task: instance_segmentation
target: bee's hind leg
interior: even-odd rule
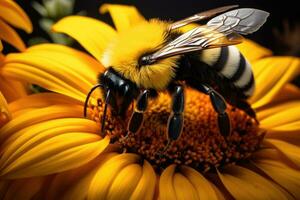
[[[182,85],[176,85],[171,88],[172,98],[172,106],[171,108],[172,110],[168,120],[167,129],[167,133],[168,141],[164,149],[163,150],[158,152],[160,156],[166,152],[169,148],[172,142],[178,139],[182,133],[184,121],[184,117],[183,114],[185,101],[184,98],[184,89]]]
[[[198,88],[199,89],[210,96],[210,99],[214,109],[218,114],[218,124],[220,132],[223,136],[227,136],[230,135],[231,131],[231,125],[229,117],[226,111],[226,104],[225,100],[222,96],[222,95],[217,92],[212,88],[209,86],[205,84],[201,84]]]

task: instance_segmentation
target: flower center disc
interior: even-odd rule
[[[106,124],[106,134],[110,135],[113,142],[118,143],[128,152],[137,153],[149,161],[159,170],[166,167],[172,163],[188,165],[200,171],[207,171],[212,168],[239,161],[249,157],[252,153],[258,149],[263,137],[259,132],[259,128],[257,123],[243,111],[228,105],[227,111],[230,117],[232,129],[230,136],[225,137],[220,134],[217,123],[217,115],[212,106],[209,97],[197,91],[190,89],[186,89],[186,100],[184,116],[184,127],[181,136],[175,141],[171,143],[170,147],[163,155],[158,155],[164,148],[167,143],[166,127],[170,112],[171,100],[169,94],[162,94],[155,100],[150,100],[149,105],[144,117],[144,122],[140,131],[136,134],[131,134],[125,139],[127,125],[131,112],[129,111],[125,121],[108,113]],[[99,107],[93,107],[93,116],[94,120],[99,122],[102,116],[103,110],[103,103],[100,101]]]

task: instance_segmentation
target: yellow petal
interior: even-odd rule
[[[173,184],[175,169],[176,169],[176,165],[173,164],[169,166],[163,171],[159,180],[159,199],[162,200],[167,200],[172,199],[176,200],[177,199],[174,186]]]
[[[286,192],[267,179],[245,168],[238,166],[234,166],[227,167],[224,172],[218,172],[219,177],[226,188],[231,194],[235,199],[239,200],[268,199],[291,199],[290,195]]]
[[[175,173],[173,179],[174,179],[173,182],[174,187],[176,196],[178,200],[182,200],[186,199],[195,200],[199,199],[196,189],[194,187],[189,181],[186,177],[179,173]]]
[[[31,33],[32,31],[32,25],[30,20],[26,13],[24,12],[20,6],[13,1],[9,0],[1,0],[0,3],[0,17],[12,25],[18,28],[20,28],[24,30],[28,33]]]
[[[297,170],[291,168],[287,165],[282,162],[276,160],[266,159],[258,159],[253,162],[258,168],[259,168],[263,171],[281,186],[287,190],[289,192],[296,198],[294,199],[299,199],[300,197],[300,189],[299,191],[300,185],[300,181],[299,183],[300,177],[300,172]]]
[[[265,136],[266,138],[275,139],[281,140],[295,145],[300,146],[300,140],[299,127],[298,130],[268,130],[266,136]]]
[[[52,30],[59,32],[64,33],[70,36],[79,42],[87,51],[93,55],[96,59],[101,60],[103,52],[109,43],[116,35],[116,33],[114,29],[108,25],[98,20],[92,18],[80,16],[68,16],[59,21],[53,25]]]
[[[42,189],[43,185],[44,181],[45,183],[45,178],[41,177],[39,177],[37,178],[23,179],[11,181],[3,193],[0,194],[1,199],[6,200],[11,200],[16,199],[16,200],[20,199],[25,200],[30,200],[37,197],[38,192]],[[2,198],[1,195],[1,194],[3,194]]]
[[[27,96],[28,91],[27,86],[28,88],[27,84],[22,83],[18,81],[16,81],[7,77],[3,76],[0,73],[0,90],[6,98],[7,102],[11,102],[21,98]],[[1,68],[0,70],[1,72]]]
[[[45,141],[37,145],[33,148],[28,151],[23,153],[20,157],[10,164],[4,167],[1,171],[1,176],[4,176],[6,178],[18,178],[47,175],[60,172],[68,170],[74,168],[78,167],[90,161],[99,155],[106,147],[109,143],[109,138],[100,139],[100,137],[94,134],[87,133],[81,132],[67,132],[67,133],[52,137]]]
[[[139,160],[139,156],[135,154],[131,154],[125,153],[127,154],[122,154],[114,157],[111,159],[101,167],[100,168],[94,176],[89,189],[88,194],[88,199],[90,200],[107,199],[107,195],[110,193],[110,189],[114,181],[121,171],[123,169],[127,166],[137,163]],[[127,182],[125,184],[125,181],[123,186],[121,186],[125,188],[128,187]],[[138,171],[135,168],[134,171]]]
[[[12,134],[2,145],[2,150],[3,154],[0,160],[0,166],[3,167],[9,164],[20,157],[23,153],[28,151],[32,148],[37,144],[44,142],[48,139],[55,136],[69,132],[79,132],[94,133],[96,134],[100,132],[98,124],[91,120],[79,118],[65,118],[61,119],[57,119],[51,120],[44,122],[38,123],[20,130]]]
[[[103,4],[99,9],[101,14],[103,14],[109,12],[113,20],[115,26],[118,32],[123,31],[141,22],[145,21],[144,17],[142,16],[134,6],[121,5],[113,4]]]
[[[25,110],[37,108],[41,108],[58,104],[81,105],[83,103],[72,98],[60,94],[54,93],[50,93],[46,92],[44,93],[39,93],[26,96],[10,103],[8,107],[14,117],[15,117],[19,114],[21,114]]]
[[[300,91],[299,87],[296,86],[292,84],[286,84],[281,90],[281,92],[277,94],[267,106],[268,107],[289,101],[295,100],[299,100],[300,98]]]
[[[15,30],[13,29],[0,19],[0,39],[10,44],[20,51],[24,51],[26,47],[22,40]]]
[[[33,48],[29,48],[29,50],[23,53],[9,54],[2,68],[2,74],[5,76],[15,78],[39,85],[47,89],[66,95],[84,102],[86,95],[90,89],[97,81],[97,75],[104,70],[102,65],[91,57],[83,53],[61,45],[49,44],[45,44],[43,45],[39,45]]]
[[[280,105],[273,108],[271,108],[265,111],[259,112],[261,114],[267,115],[266,117],[260,120],[261,126],[262,127],[266,129],[272,129],[276,130],[276,128],[285,125],[298,122],[300,121],[300,114],[299,116],[300,108],[300,101],[292,102],[291,102]],[[300,125],[297,129],[295,130],[300,130]]]
[[[0,90],[0,128],[9,121],[10,121],[12,116],[11,117],[11,113],[8,108],[8,105],[5,98],[2,94]]]
[[[288,143],[284,141],[282,141],[275,139],[265,139],[265,141],[273,146],[286,156],[289,160],[293,162],[296,166],[300,167],[300,149],[298,146]]]
[[[82,117],[82,107],[80,106],[68,105],[53,105],[55,106],[51,106],[44,108],[36,109],[26,112],[24,112],[16,118],[13,119],[3,126],[0,130],[0,144],[4,142],[9,136],[18,131],[29,126],[37,123],[54,119],[73,117]]]
[[[139,182],[136,187],[134,191],[130,197],[130,200],[138,200],[142,199],[147,200],[152,200],[154,197],[155,188],[156,180],[156,175],[154,170],[151,165],[148,161],[144,160],[142,175]]]
[[[265,57],[268,57],[272,55],[272,53],[270,50],[265,48],[258,44],[253,41],[246,39],[244,39],[244,40],[241,44],[237,45],[237,46],[241,52],[247,59],[247,60],[252,64],[256,61]]]
[[[300,58],[290,57],[277,57],[272,57],[266,58],[258,61],[254,63],[255,68],[260,70],[254,70],[254,74],[256,82],[256,90],[253,96],[250,100],[252,103],[252,107],[257,108],[263,106],[272,101],[272,100],[281,90],[284,85],[290,81],[299,74],[300,62]]]
[[[201,200],[218,200],[218,197],[214,189],[213,188],[212,183],[211,183],[204,177],[198,172],[192,168],[184,166],[183,166],[180,168],[182,172],[188,179],[193,185],[197,191],[199,196]]]
[[[67,200],[83,200],[87,199],[88,191],[91,183],[95,175],[102,166],[106,164],[109,160],[118,155],[120,155],[117,153],[104,153],[100,155],[95,159],[89,163],[88,164],[76,169],[72,170],[69,172],[62,173],[58,175],[60,177],[59,178],[56,182],[56,178],[53,182],[56,186],[57,187],[52,187],[50,188],[50,192],[54,192],[56,196],[52,196],[54,195],[48,192],[47,197],[49,193],[49,199],[58,199],[62,197],[63,195],[62,199]],[[71,186],[67,189],[66,193],[65,191],[65,186],[62,186],[62,181],[64,181],[66,186],[71,184]]]
[[[122,169],[117,176],[116,176],[111,185],[108,193],[106,199],[111,200],[119,199],[122,200],[128,200],[135,189],[142,175],[142,169],[140,165],[138,164],[130,164]]]

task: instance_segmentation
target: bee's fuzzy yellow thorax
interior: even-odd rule
[[[147,88],[152,88],[158,90],[164,90],[175,75],[176,62],[179,60],[179,55],[161,60],[156,63],[138,68],[138,61],[144,54],[153,52],[161,47],[165,41],[166,31],[169,24],[166,22],[155,20],[148,21],[142,22],[136,26],[129,29],[118,34],[117,38],[111,43],[105,52],[102,61],[106,67],[113,67],[115,70],[126,78],[136,83],[138,87]]]

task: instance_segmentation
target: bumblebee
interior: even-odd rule
[[[264,11],[250,8],[235,9],[238,6],[225,6],[200,13],[173,23],[155,19],[143,22],[130,29],[119,33],[117,37],[105,51],[102,61],[107,70],[98,76],[99,83],[92,88],[86,98],[84,113],[86,117],[88,101],[91,94],[96,88],[101,88],[104,95],[105,105],[101,130],[104,135],[105,116],[109,104],[115,114],[123,116],[135,99],[136,103],[127,127],[128,134],[136,134],[142,127],[144,115],[147,109],[149,98],[156,97],[159,92],[168,91],[172,97],[171,113],[168,120],[167,128],[168,144],[178,138],[182,132],[184,120],[184,85],[189,86],[210,96],[211,103],[218,116],[218,124],[221,135],[227,136],[231,132],[229,116],[226,112],[226,102],[245,111],[249,115],[255,119],[255,113],[246,100],[252,95],[255,87],[255,80],[249,63],[234,45],[242,42],[242,36],[257,31],[265,22],[270,13]],[[188,31],[183,31],[182,27],[193,22],[202,20],[208,21],[205,25],[199,25]]]

